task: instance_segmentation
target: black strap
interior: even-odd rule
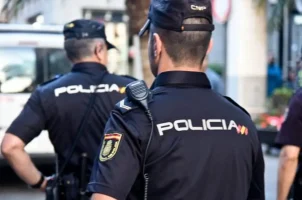
[[[83,117],[81,121],[81,123],[78,130],[79,130],[74,141],[72,146],[71,147],[68,155],[67,158],[63,164],[61,169],[57,175],[52,187],[53,189],[56,185],[60,177],[63,173],[73,154],[75,150],[75,148],[80,138],[84,132],[86,128],[87,123],[91,112],[97,95],[96,94],[97,87],[96,86],[94,93],[91,95],[89,104]],[[108,73],[109,72],[104,72],[101,77],[99,82],[102,83],[102,82],[104,78]]]
[[[39,189],[43,183],[45,179],[43,174],[42,173],[40,179],[36,184],[29,186],[34,189]]]

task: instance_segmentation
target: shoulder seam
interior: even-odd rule
[[[248,110],[246,110],[231,98],[227,96],[222,96],[226,99],[232,104],[238,108],[250,117],[251,117],[249,113],[246,111]]]
[[[40,86],[43,86],[48,84],[61,78],[65,75],[61,74],[51,79],[40,84]]]
[[[127,96],[126,98],[125,98],[118,102],[115,106],[115,110],[122,114],[123,115],[129,112],[134,109],[138,108],[139,107],[129,101],[128,100]],[[128,106],[127,104],[128,102]]]

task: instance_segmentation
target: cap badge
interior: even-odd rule
[[[72,23],[70,23],[66,25],[66,27],[71,28],[75,27],[74,26],[74,24]]]
[[[191,5],[191,9],[195,11],[202,11],[207,9],[207,7],[205,6],[201,6]]]

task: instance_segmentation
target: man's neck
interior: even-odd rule
[[[88,58],[84,58],[80,60],[77,60],[73,61],[73,64],[82,63],[96,63],[101,64],[105,66],[107,66],[103,63],[102,63],[99,61],[95,59]]]
[[[199,66],[180,66],[176,67],[172,66],[171,67],[159,68],[158,74],[169,71],[180,71],[195,72],[205,72],[205,69],[203,69]]]

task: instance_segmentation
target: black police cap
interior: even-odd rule
[[[75,39],[84,39],[101,38],[105,40],[107,45],[108,50],[109,49],[116,48],[114,45],[107,41],[107,38],[105,32],[105,25],[102,23],[97,21],[91,20],[81,19],[79,20],[75,20],[65,24],[63,32],[65,40],[77,38]]]
[[[208,31],[210,32],[214,30],[213,20],[212,15],[212,9],[211,0],[152,0],[149,10],[148,19],[147,21],[139,33],[139,36],[142,36],[150,27],[151,23],[160,28],[168,30],[180,32],[185,31]],[[207,19],[209,22],[209,24],[183,24],[183,20],[190,18],[200,18],[198,17]]]

